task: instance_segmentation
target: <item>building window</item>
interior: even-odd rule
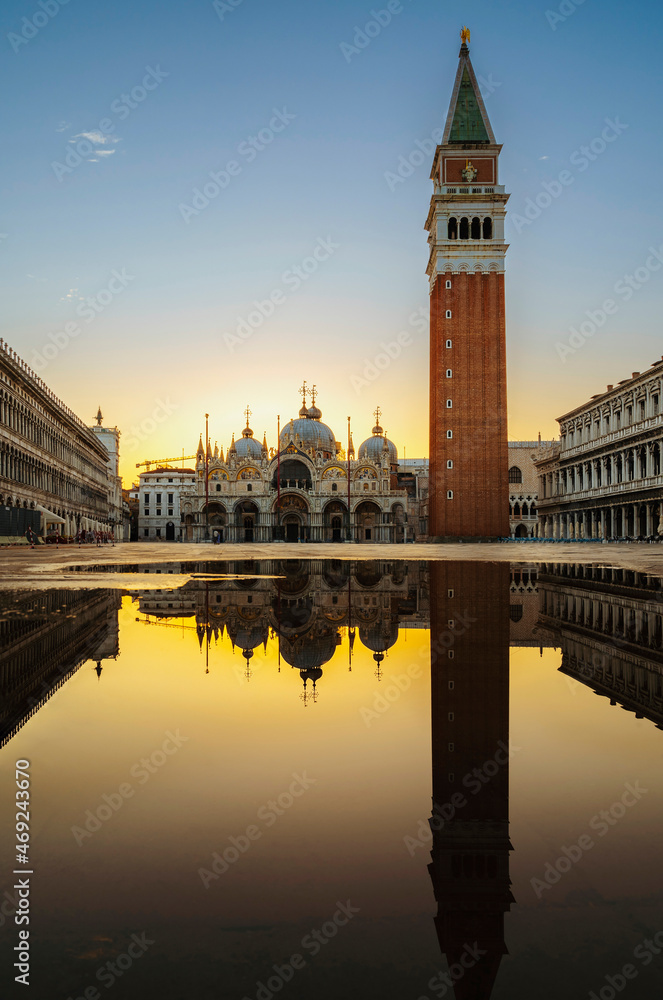
[[[446,319],[450,319],[452,318],[452,314],[451,310],[446,310]]]
[[[454,591],[453,589],[449,589],[448,592],[448,598],[450,598],[450,599],[454,597]]]
[[[333,482],[332,487],[332,492],[337,492],[338,488],[337,484]]]
[[[659,410],[659,396],[656,394],[652,396],[652,410],[654,415],[658,414]]]
[[[448,492],[447,490],[447,498],[448,500],[452,500],[453,498],[453,491],[449,490]]]
[[[149,528],[144,528],[144,537],[149,537]]]
[[[156,537],[161,537],[161,530],[160,528],[156,528],[155,531]]]
[[[451,289],[452,285],[451,281],[447,279],[446,284],[446,289]]]
[[[156,496],[156,502],[157,504],[161,504],[162,500],[162,495],[161,493],[157,493]]]
[[[149,508],[145,508],[144,511],[144,516],[149,516],[150,513]]]
[[[492,239],[492,222],[491,218],[487,217],[483,219],[483,239]]]
[[[455,620],[453,619],[449,619],[447,624],[450,629],[453,629],[455,626]]]
[[[162,509],[158,508],[156,510],[156,516],[161,516],[161,510]]]
[[[448,688],[449,690],[453,690],[455,685],[455,682],[452,680],[451,679],[448,683]]]
[[[447,339],[445,345],[445,346],[447,349],[451,349],[452,347],[452,341],[451,339]]]
[[[448,408],[452,408],[452,399],[447,399],[446,403],[446,407]]]
[[[173,515],[173,508],[168,508],[168,515],[171,516]]]
[[[169,478],[168,481],[170,483],[172,483],[174,480],[171,478]]]
[[[479,240],[481,237],[481,220],[477,217],[473,217],[471,225],[471,238],[474,240]]]
[[[453,373],[451,369],[447,369],[446,372],[446,378],[451,378],[453,377]]]
[[[455,240],[457,237],[457,220],[455,217],[451,217],[448,222],[448,240]]]
[[[221,485],[222,484],[218,483],[216,485],[216,491],[219,492],[221,491]]]
[[[469,219],[466,217],[462,217],[460,223],[460,239],[465,239],[465,240],[469,238]]]
[[[252,484],[250,483],[248,484],[247,485],[247,492],[252,492]]]
[[[174,503],[174,495],[173,493],[169,493],[168,496],[168,504],[171,505]]]
[[[509,470],[508,479],[509,483],[522,483],[523,479],[522,472],[520,468],[516,466],[512,466]]]
[[[447,469],[453,469],[453,461],[451,460],[447,460]]]
[[[452,439],[453,437],[453,431],[451,430],[447,430],[446,435],[447,439]]]
[[[455,656],[455,655],[454,651],[450,649],[449,651],[448,649],[448,657],[449,659],[453,659]]]
[[[149,504],[150,496],[149,492],[148,492],[144,494],[144,502],[145,504]]]

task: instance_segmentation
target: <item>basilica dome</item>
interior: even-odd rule
[[[321,421],[322,412],[314,405],[307,409],[305,405],[300,409],[298,418],[292,420],[282,428],[280,436],[280,448],[285,448],[291,440],[303,451],[320,451],[327,456],[331,457],[336,455],[336,439],[331,429]]]
[[[234,451],[238,458],[260,460],[262,453],[262,445],[254,438],[252,429],[247,425],[242,432],[242,438],[231,443],[231,450],[234,446]]]
[[[386,443],[390,458],[390,465],[396,464],[398,460],[398,455],[396,446],[389,440],[385,436],[382,427],[377,423],[372,430],[372,437],[364,441],[359,447],[358,456],[358,460],[366,460],[379,463],[382,458],[384,448]]]

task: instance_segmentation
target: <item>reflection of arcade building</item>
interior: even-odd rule
[[[279,449],[269,448],[265,436],[260,444],[249,425],[250,409],[246,411],[247,424],[237,442],[234,436],[224,459],[223,449],[204,447],[201,437],[196,456],[196,484],[181,500],[183,541],[200,542],[207,537],[220,542],[265,542],[280,538],[289,541],[340,542],[348,539],[371,542],[399,542],[405,540],[408,494],[397,486],[398,459],[396,446],[388,439],[379,423],[380,410],[371,436],[355,451],[350,437],[348,456],[330,428],[321,421],[322,412],[315,405],[315,390],[311,407],[306,407],[306,387],[302,389],[305,398],[297,419],[291,419],[280,431]]]
[[[632,571],[570,564],[558,566],[544,566],[540,578],[540,631],[562,649],[562,671],[610,700],[611,706],[619,705],[639,719],[646,718],[663,729],[663,613],[660,601],[661,579]]]

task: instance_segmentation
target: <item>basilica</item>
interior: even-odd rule
[[[301,388],[303,402],[297,417],[280,426],[278,447],[269,447],[265,434],[261,443],[249,425],[250,409],[245,410],[246,425],[236,441],[234,434],[226,452],[200,438],[195,465],[179,495],[181,541],[200,542],[208,539],[214,542],[331,541],[405,542],[408,517],[408,490],[399,484],[398,451],[380,426],[381,410],[376,408],[373,432],[355,451],[349,426],[345,447],[322,418],[322,413],[316,404],[316,389]]]

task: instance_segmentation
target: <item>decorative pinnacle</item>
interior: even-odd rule
[[[464,45],[470,42],[470,30],[467,26],[463,26],[463,27],[460,33],[461,40]]]
[[[303,401],[303,405],[306,406],[306,398],[308,391],[306,380],[304,380],[303,384],[299,391],[302,396]]]
[[[373,415],[374,415],[376,423],[376,425],[379,425],[382,414],[381,408],[378,405],[375,410]]]
[[[317,388],[315,383],[310,391],[310,392],[312,403],[312,407],[313,405],[314,407],[317,394]]]
[[[250,409],[249,405],[247,403],[246,411],[245,409],[244,414],[246,417],[246,423],[247,429],[249,426],[249,419],[252,414],[252,412]]]

